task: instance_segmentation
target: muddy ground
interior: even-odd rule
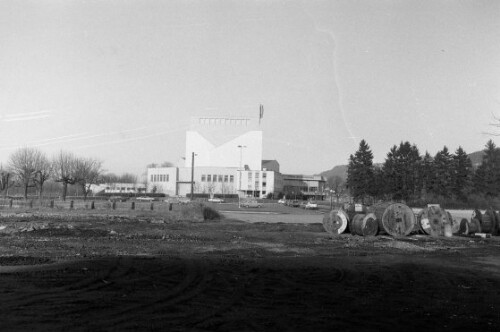
[[[364,238],[346,234],[334,238],[324,231],[321,224],[249,223],[231,219],[216,221],[187,220],[179,221],[160,215],[141,213],[117,216],[70,213],[38,213],[4,214],[0,219],[0,331],[44,330],[48,331],[322,331],[335,329],[344,331],[417,330],[498,330],[500,321],[500,240],[469,237],[435,238],[418,235],[400,239],[383,236]]]

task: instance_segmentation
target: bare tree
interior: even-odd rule
[[[36,171],[33,180],[34,183],[37,188],[39,194],[39,198],[41,201],[43,194],[43,187],[45,182],[51,177],[52,173],[52,164],[44,153],[40,153],[39,157],[36,162]]]
[[[12,180],[10,179],[11,175],[9,171],[5,169],[2,168],[4,167],[0,165],[0,192],[2,191],[4,192],[4,196],[5,198],[8,194],[8,189],[12,184]]]
[[[165,162],[162,162],[160,166],[163,167],[173,167],[173,163],[172,163],[168,161],[163,161]]]
[[[60,153],[54,157],[52,161],[53,169],[53,177],[56,182],[61,182],[63,186],[62,193],[62,198],[65,202],[66,199],[67,191],[68,184],[75,184],[74,172],[75,166],[75,162],[76,158],[73,154],[68,152],[60,151]]]
[[[102,172],[102,162],[92,158],[77,158],[75,161],[74,172],[73,176],[75,183],[79,185],[82,189],[85,201],[90,191],[90,187],[94,184],[99,183]]]
[[[119,176],[113,173],[105,173],[107,174],[103,174],[101,179],[103,183],[111,184],[118,183],[119,181]]]
[[[137,182],[137,175],[129,173],[123,173],[119,178],[119,182],[124,183],[131,183],[136,184]]]
[[[340,198],[345,192],[346,187],[345,186],[345,181],[339,176],[332,176],[327,179],[327,183],[329,187],[333,192],[333,194],[336,198],[336,202],[338,203]]]
[[[28,191],[28,187],[35,187],[34,179],[38,170],[37,168],[39,163],[39,161],[43,154],[37,149],[28,147],[24,147],[18,149],[10,156],[9,167],[15,180],[17,184],[23,188],[24,192],[24,198],[27,199]]]

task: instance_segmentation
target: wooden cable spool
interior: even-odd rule
[[[460,222],[456,219],[453,218],[450,212],[446,211],[448,218],[451,224],[451,228],[452,234],[458,234],[460,227]]]
[[[496,219],[497,219],[495,211],[491,209],[488,209],[482,216],[482,220],[480,220],[482,232],[487,233],[495,234],[496,236],[496,230],[497,226]]]
[[[393,203],[388,206],[385,210],[383,214],[381,219],[383,228],[387,233],[395,237],[400,236],[407,236],[413,231],[415,222],[415,217],[413,212],[407,205],[400,203]]]
[[[365,205],[361,204],[349,204],[346,209],[344,209],[347,215],[348,221],[348,225],[346,231],[352,233],[352,222],[356,214],[366,214],[367,209]]]
[[[371,206],[368,210],[368,212],[374,214],[376,218],[378,226],[378,233],[386,233],[385,229],[383,228],[382,219],[384,213],[387,208],[391,203],[387,202],[385,203],[381,203]]]
[[[481,224],[482,222],[482,214],[480,210],[478,209],[474,209],[472,213],[471,220],[473,219],[477,219]]]
[[[468,234],[479,233],[483,232],[482,231],[481,224],[479,220],[480,219],[474,218],[468,223]]]
[[[374,213],[370,213],[366,214],[358,214],[353,218],[352,224],[353,234],[364,236],[373,236],[377,235],[378,231],[378,222],[376,217]]]
[[[327,214],[324,215],[323,222],[323,226],[326,231],[331,234],[337,234],[335,235],[341,234],[346,230],[348,222],[348,217],[346,212],[341,209],[337,210],[332,210]]]
[[[447,214],[445,210],[437,206],[429,206],[421,210],[419,216],[419,220],[422,231],[426,234],[436,237],[443,236],[444,234],[444,227],[445,223],[449,223]]]
[[[355,214],[352,219],[349,223],[350,230],[351,234],[356,235],[362,235],[361,224],[362,221],[365,216],[365,214]]]
[[[462,218],[459,225],[459,229],[457,233],[459,235],[468,235],[469,233],[469,222],[466,218]]]

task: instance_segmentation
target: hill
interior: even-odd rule
[[[337,165],[330,170],[322,172],[319,175],[323,176],[326,179],[333,176],[337,176],[341,177],[344,181],[347,179],[347,165]]]

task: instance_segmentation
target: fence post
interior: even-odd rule
[[[169,203],[169,211],[172,211],[173,204],[171,203]]]
[[[72,199],[70,202],[70,209],[73,209],[74,207],[74,202]]]
[[[115,210],[116,208],[116,201],[113,201],[112,205],[112,209]]]
[[[95,204],[93,200],[91,203],[91,208],[92,210],[95,209]]]
[[[33,208],[33,200],[30,200],[29,207],[32,208]]]
[[[131,210],[135,210],[135,202],[132,202],[131,205]]]
[[[53,210],[54,206],[54,200],[51,200],[50,203],[50,208],[52,208]]]
[[[13,199],[10,199],[9,202],[9,208],[12,208],[13,204]]]
[[[150,210],[154,210],[154,205],[155,204],[151,203],[150,208]]]

